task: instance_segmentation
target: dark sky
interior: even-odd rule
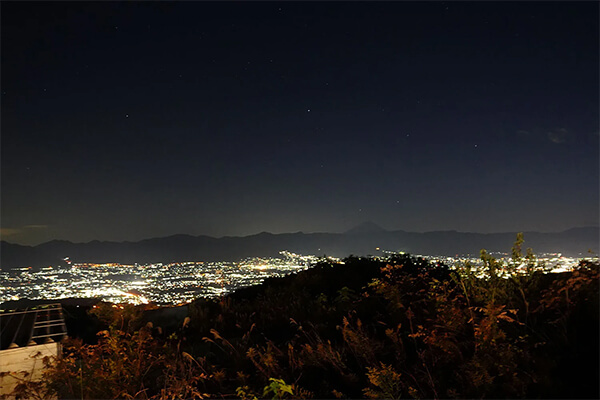
[[[367,220],[389,229],[494,232],[520,230],[558,231],[577,226],[599,225],[599,2],[380,2],[219,3],[197,2],[38,3],[1,2],[1,195],[2,239],[31,245],[58,238],[79,242],[94,240],[135,240],[181,233],[217,236],[288,232],[343,231]]]

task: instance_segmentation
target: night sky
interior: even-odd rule
[[[579,226],[599,225],[599,2],[439,2],[325,3],[91,2],[43,3],[1,1],[1,214],[2,240],[33,245],[56,238],[83,243],[92,240],[138,240],[180,233],[241,236],[262,232],[342,232],[362,222],[372,221],[387,229],[414,231],[451,230],[482,232],[527,231],[558,231]]]

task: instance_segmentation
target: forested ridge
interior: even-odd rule
[[[403,254],[384,261],[350,256],[341,263],[321,263],[308,270],[282,278],[271,278],[259,286],[246,288],[218,299],[199,299],[189,305],[189,317],[173,331],[144,321],[144,306],[96,304],[88,316],[103,325],[95,342],[85,343],[81,338],[67,338],[61,360],[45,360],[49,366],[41,382],[22,384],[18,389],[24,398],[48,397],[98,399],[244,398],[599,398],[599,266],[584,260],[571,272],[549,273],[537,263],[532,253],[522,254],[520,236],[513,248],[513,262],[506,268],[482,250],[483,275],[467,264],[455,269]]]

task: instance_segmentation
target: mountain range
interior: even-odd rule
[[[401,251],[413,254],[428,255],[478,255],[481,249],[509,253],[516,237],[516,232],[482,234],[452,231],[437,231],[421,233],[398,230],[388,231],[368,221],[344,233],[294,233],[274,234],[266,232],[242,237],[226,237],[194,236],[182,234],[133,242],[109,242],[93,241],[86,243],[74,243],[62,240],[55,240],[35,246],[27,246],[1,241],[0,266],[2,270],[23,267],[38,267],[64,264],[63,258],[69,257],[72,262],[95,262],[142,263],[200,261],[236,261],[248,257],[277,257],[280,251],[285,250],[304,255],[326,255],[338,257],[353,255],[379,255],[383,251]],[[565,256],[581,257],[589,255],[590,250],[597,255],[599,251],[600,227],[582,227],[554,233],[524,232],[525,241],[523,248],[531,247],[536,254],[561,252]]]

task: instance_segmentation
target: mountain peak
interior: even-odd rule
[[[386,232],[386,230],[380,226],[371,221],[366,221],[351,229],[345,232],[347,234],[366,234],[379,233]]]

